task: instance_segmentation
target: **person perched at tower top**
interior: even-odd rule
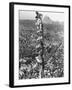
[[[36,12],[36,18],[35,16],[36,19],[40,18],[41,20],[42,14],[40,14],[37,10]]]

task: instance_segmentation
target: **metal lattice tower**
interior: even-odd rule
[[[37,40],[40,42],[38,46],[37,44],[37,49],[40,48],[41,48],[40,52],[41,51],[39,56],[41,60],[40,59],[41,63],[40,61],[41,67],[40,71],[41,77],[42,79],[44,75],[44,58],[43,54],[44,50],[44,47],[43,40],[44,42],[43,38],[44,40],[43,35],[43,27],[42,18],[42,14],[40,14],[37,10],[36,13],[36,18],[35,16],[36,20],[36,21],[35,25],[36,23],[38,37]]]

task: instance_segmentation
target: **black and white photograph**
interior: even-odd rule
[[[35,78],[33,79],[46,78],[50,78],[63,77],[64,75],[64,13],[62,12],[47,12],[43,11],[45,12],[35,11],[19,11],[19,17],[20,15],[19,20],[19,79],[31,79]]]
[[[15,13],[13,14],[14,16],[12,20],[11,24],[15,24],[10,26],[13,27],[14,33],[14,51],[13,49],[14,55],[11,56],[14,56],[13,65],[15,66],[11,66],[13,74],[11,76],[11,80],[13,80],[13,83],[11,83],[11,86],[20,86],[35,85],[39,85],[62,84],[68,84],[70,79],[70,74],[69,76],[70,71],[69,62],[70,62],[69,57],[69,29],[70,31],[69,24],[69,6],[54,6],[46,5],[46,6],[41,4],[41,7],[40,4],[33,4],[29,5],[25,4],[23,5],[17,3],[15,4],[11,4],[14,5],[13,10],[10,14]],[[11,65],[12,61],[11,61],[10,65]]]

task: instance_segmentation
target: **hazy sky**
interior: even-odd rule
[[[64,21],[64,13],[60,13],[50,12],[39,12],[43,14],[43,18],[45,16],[49,16],[52,20],[57,21]],[[34,20],[36,15],[35,11],[19,11],[20,20],[21,19],[33,19]]]

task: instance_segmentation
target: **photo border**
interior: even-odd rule
[[[30,3],[24,3],[14,2],[10,2],[9,5],[9,86],[12,87],[28,87],[37,86],[41,86],[54,85],[59,85],[66,84],[70,84],[70,6],[68,5],[56,5],[48,4],[44,4]],[[59,83],[55,83],[41,84],[27,85],[19,85],[15,86],[17,85],[14,86],[14,5],[25,5],[38,6],[42,6],[49,7],[47,6],[52,7],[58,7],[62,8],[60,7],[64,8],[68,8],[69,10],[69,14],[68,12],[69,16],[68,19],[69,17],[69,26],[68,37],[69,35],[68,39],[69,38],[68,42],[69,44],[69,48],[68,46],[69,50],[68,53],[69,53],[68,57],[69,55],[69,71],[68,69],[69,73],[68,77],[69,76],[68,78],[68,82]]]

